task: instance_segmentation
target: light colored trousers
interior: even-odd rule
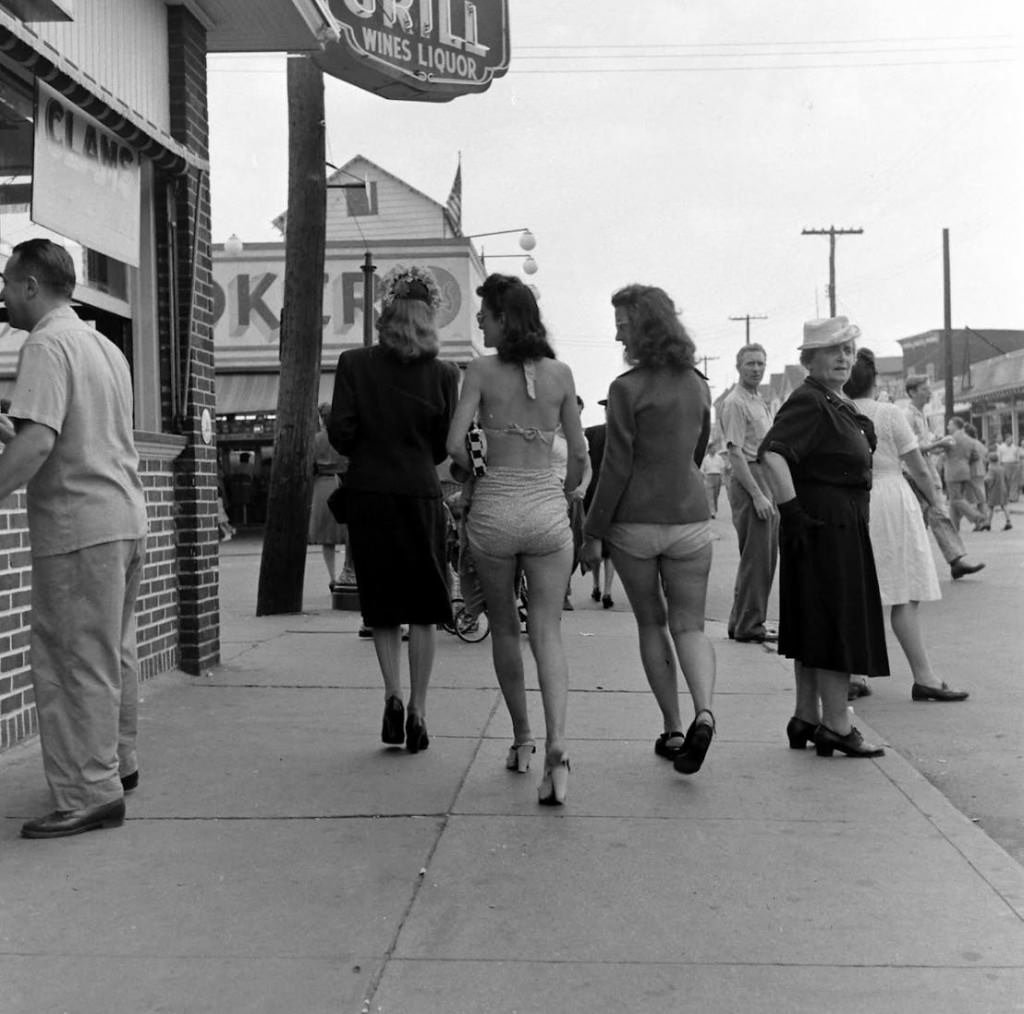
[[[740,556],[734,588],[734,597],[728,624],[728,636],[743,640],[764,636],[768,601],[775,573],[778,555],[779,520],[777,512],[765,520],[758,518],[751,497],[736,477],[732,475],[727,488],[733,522],[738,538]],[[773,500],[762,466],[751,462],[748,467],[755,481],[767,497]]]
[[[137,770],[138,660],[136,642],[135,604],[141,580],[145,539],[109,542],[62,555],[33,558],[31,661],[44,769],[56,809],[66,811],[97,806],[123,796],[120,776]]]
[[[926,526],[930,529],[947,564],[951,564],[965,555],[966,551],[961,537],[951,518],[942,507],[932,507],[914,482],[904,473],[921,507]]]

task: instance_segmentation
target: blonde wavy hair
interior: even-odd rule
[[[435,324],[435,314],[431,306],[419,299],[394,298],[384,307],[376,325],[381,347],[387,349],[403,362],[436,358],[440,350],[440,343]]]

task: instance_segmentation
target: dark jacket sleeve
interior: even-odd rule
[[[434,463],[440,465],[448,456],[446,448],[447,435],[458,400],[458,386],[459,378],[458,367],[448,363],[443,363],[444,368],[441,379],[441,391],[443,406],[443,412],[437,419],[431,441]]]
[[[351,362],[344,352],[340,357],[336,369],[331,412],[327,426],[328,437],[333,447],[343,455],[350,455],[357,439],[358,417],[356,399],[356,386],[352,379]]]
[[[799,387],[781,406],[770,429],[763,439],[758,451],[758,460],[762,459],[765,452],[771,451],[779,454],[792,464],[797,464],[811,453],[819,443],[821,431],[820,423],[824,408],[811,388]]]
[[[607,420],[604,451],[598,483],[585,524],[585,534],[591,538],[602,538],[614,519],[616,509],[627,487],[633,468],[635,433],[635,416],[629,393],[624,384],[614,381],[608,392]]]

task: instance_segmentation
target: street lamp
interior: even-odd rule
[[[527,255],[522,262],[522,272],[528,275],[534,275],[538,270],[538,265],[536,261],[528,252],[533,250],[536,246],[536,239],[533,233],[526,227],[467,235],[461,238],[471,239],[489,236],[519,233],[518,243],[522,250],[527,251]],[[491,255],[491,259],[519,258],[519,254],[509,254],[507,255]],[[481,259],[484,263],[485,269],[488,256],[481,247]]]
[[[376,270],[371,251],[367,249],[364,255],[364,261],[361,270],[364,276],[363,313],[363,345],[368,348],[373,345],[373,275]],[[367,206],[367,213],[369,213],[371,188],[368,174],[360,177],[327,161],[327,167],[345,175],[361,184],[365,194]],[[352,184],[338,183],[334,184],[328,183],[326,189],[354,189]],[[363,234],[356,214],[350,214],[365,244],[367,242]]]
[[[243,252],[244,248],[243,241],[233,232],[225,242],[223,247],[225,254],[231,257],[237,257]]]

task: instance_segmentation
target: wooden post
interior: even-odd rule
[[[306,537],[312,493],[313,439],[315,434],[321,358],[326,197],[323,82],[321,70],[307,57],[291,57],[287,61],[289,124],[289,171],[284,293],[280,335],[280,377],[277,410],[277,427],[268,493],[266,521],[258,586],[257,615],[301,612],[306,553]]]

